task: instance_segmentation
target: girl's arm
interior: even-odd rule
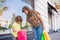
[[[12,28],[13,32],[16,32],[15,28],[13,26]]]

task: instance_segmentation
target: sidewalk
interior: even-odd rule
[[[54,33],[52,33],[50,34],[51,40],[60,40],[60,33],[58,32]]]
[[[51,38],[51,40],[60,40],[60,32],[54,32],[49,34]],[[31,34],[28,34],[28,40],[34,40],[33,33],[29,33]]]

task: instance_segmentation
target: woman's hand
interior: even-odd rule
[[[33,23],[36,24],[36,20],[34,20]]]
[[[45,26],[43,26],[43,30],[45,30]]]

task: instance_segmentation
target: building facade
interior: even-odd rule
[[[44,24],[44,25],[46,27],[46,29],[49,32],[49,31],[52,32],[52,31],[56,31],[60,29],[60,13],[59,10],[60,8],[57,9],[56,5],[59,1],[56,3],[55,0],[47,0],[47,1],[45,0],[42,1],[41,0],[35,0],[35,10],[38,11],[41,14],[41,17],[42,17]],[[53,7],[50,9],[48,8],[50,4]],[[48,10],[51,10],[50,12]],[[47,2],[49,2],[47,3]],[[48,4],[48,3],[50,3]],[[56,0],[57,1],[57,0]],[[60,5],[59,5],[60,6]]]
[[[47,31],[48,30],[49,32],[49,28],[48,17],[48,8],[47,1],[43,0],[44,1],[39,0],[35,0],[35,5],[34,3],[35,7],[35,10],[39,12],[41,15],[44,25]]]

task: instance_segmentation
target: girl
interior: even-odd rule
[[[15,19],[15,23],[13,23],[12,28],[13,32],[12,33],[14,37],[13,36],[13,40],[18,40],[17,37],[17,32],[20,31],[20,25],[22,22],[22,17],[21,16],[17,16]]]

